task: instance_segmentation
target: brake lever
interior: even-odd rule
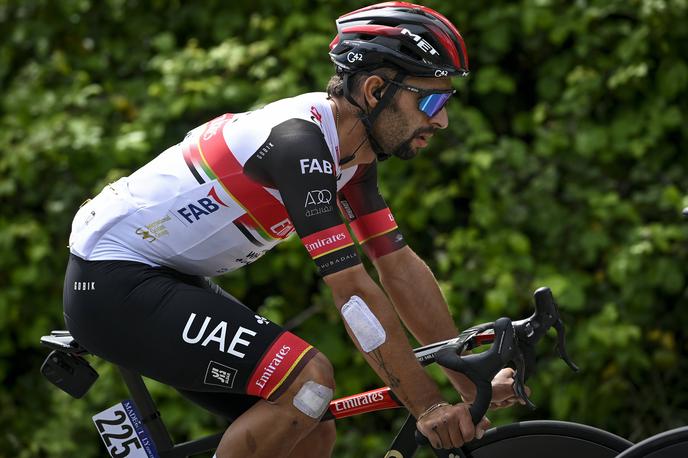
[[[557,333],[557,347],[560,358],[575,372],[579,371],[578,367],[573,361],[568,354],[566,349],[565,340],[565,328],[560,317],[553,325]]]
[[[514,353],[512,360],[515,366],[514,381],[512,385],[515,393],[520,399],[522,399],[531,410],[535,410],[536,406],[529,398],[525,389],[525,379],[526,365],[523,354],[518,347]]]
[[[550,327],[554,327],[557,332],[557,346],[559,355],[575,373],[578,368],[567,353],[565,341],[565,332],[563,322],[560,316],[559,311],[550,289],[543,287],[537,289],[534,294],[535,306],[535,313],[529,318],[513,322],[516,333],[517,347],[512,359],[516,367],[513,386],[514,390],[518,397],[525,401],[529,408],[534,409],[535,405],[527,396],[525,389],[525,382],[535,370],[536,361],[535,354],[535,345],[545,334]]]
[[[564,325],[557,306],[550,289],[546,287],[542,287],[537,289],[534,294],[535,304],[535,313],[530,317],[526,319],[513,322],[519,342],[519,349],[525,357],[526,363],[525,380],[534,371],[535,365],[535,345],[545,334],[550,327],[554,327],[557,333],[557,347],[559,355],[575,373],[579,370],[577,366],[568,354],[566,349]]]

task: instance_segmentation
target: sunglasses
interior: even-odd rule
[[[430,119],[442,110],[452,96],[456,93],[456,89],[448,89],[444,90],[438,89],[425,89],[403,84],[392,80],[385,79],[386,82],[393,84],[403,89],[420,95],[418,106],[419,110],[426,114]]]

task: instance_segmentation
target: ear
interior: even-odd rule
[[[364,99],[368,106],[374,108],[382,97],[385,84],[384,80],[380,77],[376,75],[372,75],[364,81],[362,89]]]

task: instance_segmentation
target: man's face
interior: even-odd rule
[[[448,124],[447,109],[443,108],[431,118],[419,109],[419,103],[421,95],[399,87],[392,101],[382,113],[375,124],[374,133],[384,151],[406,160],[415,157],[420,149],[427,146],[428,142],[436,130],[446,128]],[[451,89],[451,82],[449,78],[428,78],[406,77],[402,84],[423,89],[435,89],[442,90]]]

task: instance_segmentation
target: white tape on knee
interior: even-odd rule
[[[307,381],[295,396],[293,400],[293,405],[300,411],[312,418],[319,419],[326,411],[333,396],[333,389],[319,384],[313,381]]]
[[[363,351],[368,353],[374,350],[384,343],[386,339],[386,332],[379,321],[372,312],[364,301],[360,297],[353,295],[349,301],[342,306],[341,312],[344,319],[356,338]]]

